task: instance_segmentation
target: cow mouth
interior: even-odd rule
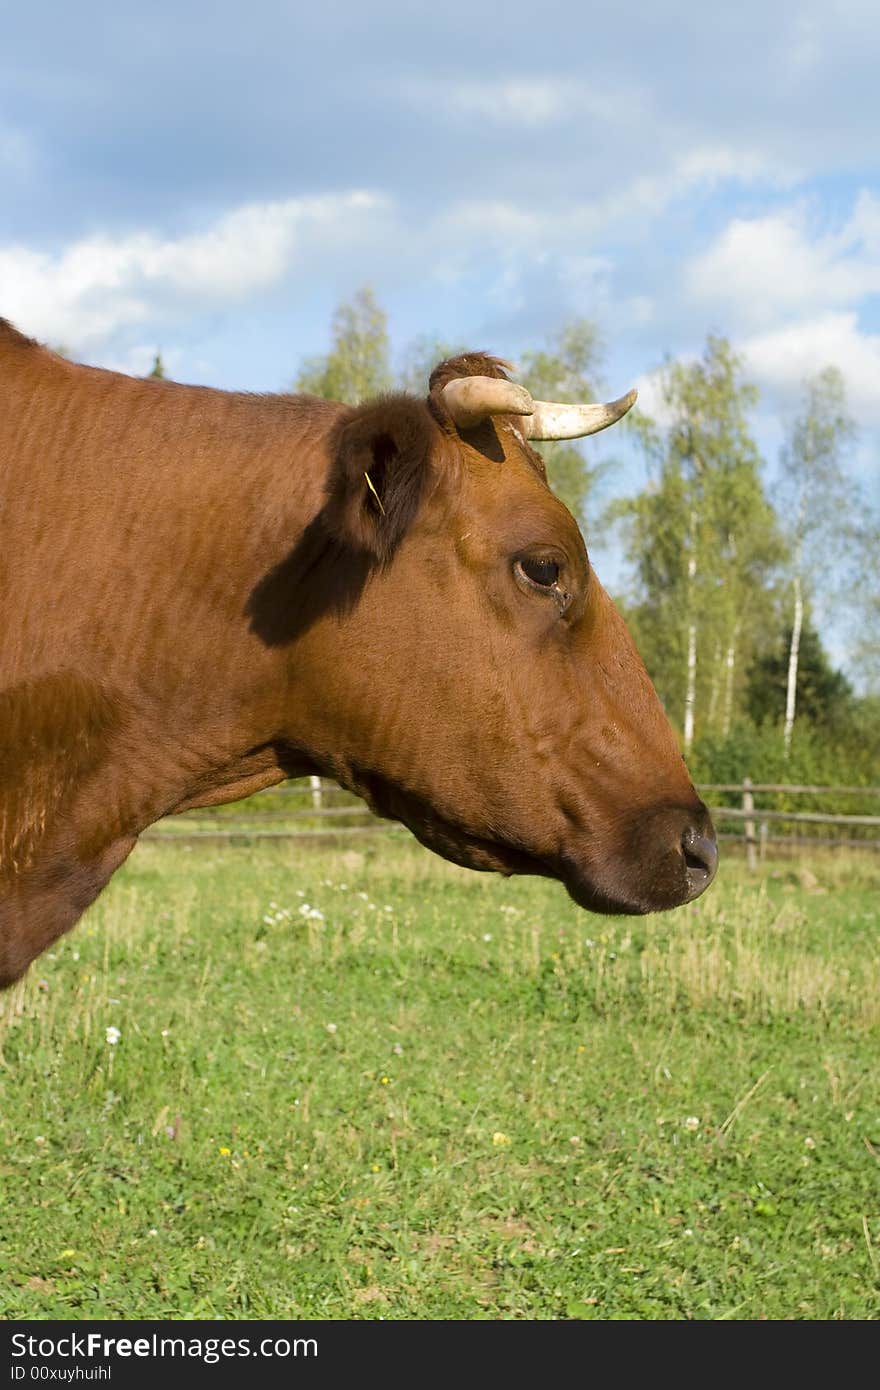
[[[616,882],[607,886],[600,886],[596,879],[587,876],[580,864],[568,860],[559,876],[570,896],[577,905],[589,911],[607,915],[641,915],[675,908],[690,900],[691,895],[686,872],[681,856],[670,856],[670,862],[652,875],[650,883],[640,884],[637,873],[633,872],[627,885]]]

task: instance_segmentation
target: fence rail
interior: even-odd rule
[[[191,811],[162,821],[143,837],[168,843],[206,842],[240,844],[258,840],[295,839],[312,842],[380,833],[403,833],[397,824],[376,818],[363,802],[328,779],[310,777],[269,789],[233,806]],[[815,847],[828,846],[880,850],[880,814],[794,809],[778,805],[755,805],[755,798],[776,801],[790,797],[829,798],[856,796],[880,800],[880,786],[845,787],[759,782],[744,779],[742,783],[702,783],[697,790],[711,800],[714,793],[738,798],[739,804],[711,804],[710,809],[720,839],[744,846],[748,864],[754,867],[770,846]],[[792,828],[784,834],[770,833],[787,825]],[[838,834],[818,833],[833,827]]]
[[[732,792],[741,793],[747,789],[754,793],[771,793],[794,794],[880,796],[880,787],[862,786],[858,787],[848,786],[828,786],[797,784],[756,783],[746,779],[741,783],[699,783],[700,792]]]
[[[759,818],[763,821],[775,821],[798,822],[816,824],[871,825],[880,827],[880,816],[805,812],[792,812],[767,809],[741,808],[723,806],[710,808],[713,818],[750,820]]]
[[[704,784],[699,788],[704,795],[715,793],[733,794],[740,798],[741,805],[712,805],[710,809],[720,837],[744,844],[748,866],[754,868],[770,844],[797,847],[816,845],[880,850],[880,837],[857,833],[863,828],[867,832],[873,828],[880,832],[880,814],[795,809],[778,805],[778,799],[809,797],[830,799],[855,796],[868,800],[880,797],[880,787],[849,787],[753,782],[749,777],[738,784]],[[840,834],[800,834],[799,830],[820,827],[839,827]],[[769,826],[779,822],[793,826],[793,830],[781,835],[770,835]],[[777,805],[755,805],[755,796],[777,800]],[[742,824],[742,830],[725,828]]]

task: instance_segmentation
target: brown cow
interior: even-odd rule
[[[477,353],[440,364],[425,401],[398,394],[353,408],[304,396],[239,394],[129,377],[69,363],[0,323],[0,983],[10,983],[83,913],[152,822],[174,812],[231,801],[291,777],[317,772],[333,777],[444,857],[472,868],[555,876],[586,909],[634,914],[671,907],[695,898],[713,878],[717,856],[710,820],[688,777],[676,741],[622,620],[592,572],[578,526],[548,488],[541,460],[525,440],[590,433],[619,417],[631,405],[560,407],[532,401],[493,358]]]

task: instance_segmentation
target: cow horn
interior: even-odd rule
[[[504,379],[481,376],[457,377],[443,387],[444,402],[455,424],[462,429],[473,428],[489,415],[512,414],[526,417],[523,432],[527,438],[537,441],[572,439],[593,434],[613,424],[625,415],[638,398],[636,389],[608,404],[571,404],[534,401],[524,387]]]
[[[457,426],[464,429],[473,428],[488,416],[498,414],[530,415],[534,407],[531,397],[525,388],[505,379],[482,376],[468,376],[452,379],[443,388],[443,398],[450,415]]]
[[[637,400],[637,392],[634,388],[628,394],[608,404],[569,404],[534,401],[532,415],[524,423],[524,432],[530,440],[547,441],[579,438],[598,432],[613,424],[625,415]]]

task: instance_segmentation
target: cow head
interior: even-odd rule
[[[478,869],[545,874],[562,880],[576,902],[593,910],[638,913],[677,906],[698,896],[714,877],[717,855],[710,817],[693,788],[671,729],[626,626],[592,570],[584,541],[573,517],[547,486],[543,463],[528,439],[576,437],[603,428],[627,411],[635,394],[609,406],[561,406],[533,401],[495,359],[476,354],[444,362],[432,375],[427,403],[403,395],[369,403],[343,415],[332,434],[324,508],[313,525],[328,545],[324,563],[311,565],[311,617],[289,646],[289,677],[298,713],[289,734],[298,747],[313,750],[317,764],[365,797],[378,813],[403,821],[421,841],[450,860]]]

